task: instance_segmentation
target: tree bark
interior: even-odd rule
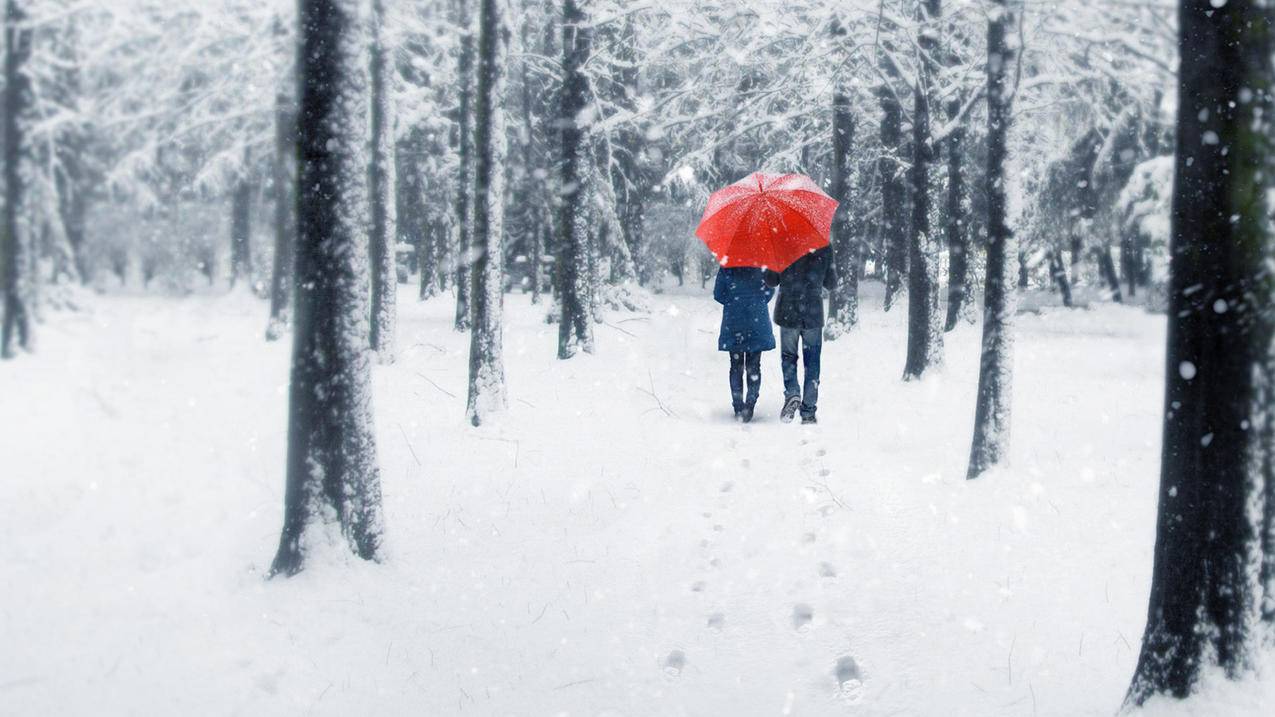
[[[965,135],[964,120],[951,132],[946,143],[948,158],[948,183],[945,208],[946,236],[949,250],[948,301],[944,329],[949,332],[954,329],[962,316],[968,315],[971,322],[972,284],[968,277],[970,248],[969,235],[965,218],[965,197],[964,174],[962,165]],[[956,119],[960,112],[961,102],[959,97],[949,102],[947,109],[949,121]]]
[[[289,71],[275,94],[275,150],[273,158],[273,188],[275,245],[270,295],[270,316],[266,332],[267,340],[273,341],[282,337],[287,331],[290,323],[296,227],[296,183],[297,111],[294,93],[295,77],[293,72]]]
[[[458,167],[456,205],[457,237],[455,259],[456,308],[454,325],[456,330],[463,331],[470,329],[472,317],[470,306],[471,278],[469,265],[473,231],[472,183],[473,175],[472,91],[474,78],[473,20],[468,0],[458,0],[458,22],[461,28],[457,78],[459,85],[458,119],[459,131]]]
[[[366,40],[360,24],[360,0],[299,0],[299,105],[298,234],[295,288],[296,316],[290,386],[287,473],[283,530],[270,575],[293,575],[303,568],[307,552],[325,537],[307,530],[315,524],[341,532],[338,539],[360,558],[378,560],[383,532],[379,470],[377,466],[368,353],[369,317],[369,274],[367,244],[367,136]]]
[[[882,236],[884,245],[885,291],[884,307],[887,312],[892,307],[906,271],[907,253],[906,227],[903,218],[906,202],[906,192],[900,159],[903,155],[902,138],[902,106],[892,87],[887,84],[880,87],[877,92],[882,111],[880,126],[880,137],[883,153],[879,163],[882,198]],[[898,72],[888,55],[883,54],[882,64],[888,80],[897,78]]]
[[[245,151],[244,166],[232,192],[231,243],[231,272],[230,283],[233,288],[242,279],[252,290],[253,272],[251,250],[251,210],[253,187],[247,176],[249,156]]]
[[[904,380],[920,379],[930,368],[940,366],[943,361],[943,334],[940,323],[940,308],[937,261],[930,221],[929,163],[933,154],[930,138],[929,116],[930,100],[929,94],[930,60],[937,48],[936,23],[941,12],[940,0],[923,0],[918,3],[918,44],[921,49],[914,92],[911,182],[912,186],[911,229],[908,247],[909,254],[908,293],[908,327],[907,352],[903,376]]]
[[[583,72],[583,65],[590,55],[591,33],[584,10],[578,0],[563,0],[563,36],[562,85],[558,120],[561,130],[560,183],[558,262],[561,315],[559,325],[558,359],[569,359],[580,349],[592,354],[593,340],[589,303],[590,250],[588,212],[585,204],[586,190],[580,185],[589,172],[582,165],[589,161],[579,117],[588,100],[588,78]]]
[[[1248,670],[1262,640],[1263,588],[1260,575],[1272,504],[1263,484],[1274,446],[1268,442],[1272,417],[1271,348],[1275,332],[1275,280],[1269,267],[1275,244],[1269,223],[1272,144],[1269,120],[1275,108],[1271,9],[1264,3],[1233,0],[1221,6],[1208,0],[1182,0],[1179,15],[1180,64],[1174,190],[1172,203],[1166,382],[1158,517],[1148,616],[1138,663],[1127,697],[1127,706],[1139,705],[1157,693],[1182,698],[1192,692],[1204,668],[1215,666],[1232,678]]]
[[[980,367],[973,437],[967,478],[974,479],[1006,459],[1009,445],[1012,380],[1012,322],[1014,311],[1014,292],[1009,288],[1011,272],[1010,258],[1016,254],[1014,236],[1006,221],[1005,161],[1007,153],[1007,137],[1012,115],[1012,88],[1009,79],[1009,70],[1015,59],[1015,50],[1007,43],[1006,34],[1015,24],[1015,6],[1010,5],[1011,0],[995,0],[988,22],[987,41],[988,54],[987,67],[987,226],[988,238]]]
[[[1112,300],[1118,303],[1122,302],[1122,292],[1119,277],[1108,246],[1094,247],[1097,262],[1101,273],[1108,286]]]
[[[473,315],[470,344],[467,413],[472,425],[477,426],[489,415],[507,407],[502,336],[504,203],[506,140],[504,111],[502,105],[509,37],[501,9],[501,0],[479,0],[479,35],[475,133],[476,167],[474,197],[474,255],[471,274]]]
[[[1064,306],[1069,308],[1073,306],[1072,287],[1062,255],[1061,250],[1055,248],[1050,250],[1048,256],[1048,261],[1051,278],[1054,285],[1060,292]]]
[[[832,100],[832,147],[831,194],[839,203],[832,230],[833,259],[836,265],[838,281],[829,296],[829,314],[824,333],[827,339],[833,340],[849,331],[858,323],[858,288],[859,238],[855,234],[851,220],[854,189],[853,185],[852,152],[855,136],[855,122],[848,90],[848,77],[839,76]],[[837,22],[832,31],[834,42],[845,42],[846,30]]]
[[[4,182],[3,235],[0,239],[0,262],[3,266],[4,315],[0,338],[0,358],[14,358],[18,348],[29,351],[34,348],[32,307],[36,276],[32,268],[32,237],[26,213],[27,174],[25,165],[30,161],[27,148],[32,98],[31,78],[27,67],[32,53],[32,30],[26,25],[28,18],[24,6],[16,0],[7,0],[5,18],[4,153]]]
[[[396,314],[395,302],[397,290],[395,174],[392,102],[390,96],[389,52],[385,46],[385,15],[383,0],[372,0],[372,11],[370,49],[370,160],[368,169],[371,219],[369,245],[371,272],[371,318],[370,345],[381,363],[393,363]]]

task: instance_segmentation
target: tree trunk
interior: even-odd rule
[[[969,316],[972,323],[971,283],[968,276],[970,244],[965,218],[965,193],[962,163],[964,149],[965,129],[963,123],[954,128],[946,141],[948,157],[948,183],[945,208],[946,235],[949,251],[948,302],[944,328],[946,332],[953,330],[962,316]],[[947,109],[949,120],[955,120],[960,111],[961,101],[959,97],[949,102]]]
[[[376,458],[369,359],[369,274],[367,244],[367,135],[366,39],[360,25],[360,0],[299,0],[299,111],[298,232],[295,293],[296,315],[290,389],[287,471],[283,530],[270,575],[293,575],[303,568],[307,551],[323,541],[302,540],[310,524],[320,522],[339,533],[352,552],[364,559],[378,560],[383,536],[380,479]]]
[[[1118,303],[1122,302],[1122,294],[1120,280],[1109,249],[1106,245],[1093,248],[1100,272],[1107,284],[1113,300]]]
[[[930,222],[929,162],[932,157],[929,122],[929,63],[937,48],[936,24],[941,11],[940,0],[924,0],[918,4],[918,42],[921,52],[914,93],[911,182],[912,186],[912,216],[909,244],[908,333],[904,380],[919,379],[931,368],[940,366],[943,361],[943,334],[940,322],[940,307],[937,262]]]
[[[253,289],[251,246],[251,208],[253,188],[247,177],[249,157],[245,151],[243,173],[236,183],[232,193],[231,242],[231,272],[230,283],[233,288],[241,280]]]
[[[32,350],[34,346],[32,315],[36,276],[32,269],[32,236],[26,214],[26,179],[23,165],[30,161],[26,149],[31,110],[31,78],[27,67],[32,51],[32,33],[24,7],[16,0],[7,0],[5,21],[4,148],[4,168],[5,196],[2,235],[0,239],[0,263],[3,267],[4,312],[3,327],[0,331],[0,358],[14,358],[17,349]]]
[[[854,143],[855,125],[850,99],[846,87],[849,78],[843,75],[837,79],[837,85],[832,98],[832,147],[831,194],[839,203],[832,230],[833,259],[836,266],[838,282],[830,293],[828,318],[824,332],[826,339],[833,340],[850,330],[857,324],[858,286],[859,239],[851,225],[853,194],[852,148]],[[844,43],[846,32],[838,22],[832,29],[834,42]]]
[[[1275,109],[1271,10],[1263,3],[1182,0],[1179,16],[1180,75],[1174,191],[1172,204],[1166,383],[1158,518],[1148,616],[1138,663],[1127,697],[1127,706],[1139,705],[1155,694],[1187,697],[1205,669],[1215,665],[1232,678],[1248,670],[1269,628],[1261,628],[1263,592],[1260,576],[1272,505],[1262,486],[1275,445],[1268,443],[1273,409],[1271,347],[1275,332],[1275,281],[1268,266],[1275,249],[1269,221],[1271,138],[1268,121]]]
[[[880,124],[880,137],[883,153],[879,163],[882,197],[882,231],[884,247],[885,291],[884,307],[887,312],[892,307],[906,271],[907,251],[906,227],[903,219],[906,202],[906,190],[899,160],[903,156],[902,137],[902,106],[892,87],[887,84],[877,89],[882,111],[882,118]],[[898,73],[892,61],[883,53],[883,65],[887,79],[896,78]]]
[[[1048,260],[1051,279],[1054,285],[1060,292],[1064,306],[1069,308],[1073,306],[1072,287],[1062,255],[1061,251],[1057,249],[1051,249],[1048,256]]]
[[[385,45],[385,13],[382,0],[372,0],[370,52],[370,138],[371,154],[368,172],[370,199],[370,230],[369,247],[371,270],[371,318],[370,345],[381,363],[393,363],[396,311],[395,301],[397,290],[395,174],[392,103],[388,83],[390,79],[389,53]]]
[[[1007,31],[1015,26],[1015,6],[1010,6],[1010,0],[994,0],[995,7],[988,20],[987,101],[988,108],[987,153],[987,225],[988,239],[980,368],[973,437],[967,477],[972,480],[1007,458],[1009,444],[1012,377],[1012,322],[1014,311],[1014,292],[1009,289],[1011,272],[1010,257],[1015,255],[1014,236],[1006,221],[1005,161],[1013,91],[1009,81],[1009,70],[1015,59],[1015,51],[1006,41]]]
[[[589,220],[585,200],[587,193],[580,183],[587,175],[587,169],[581,165],[588,160],[580,119],[588,99],[588,80],[582,67],[590,54],[591,30],[578,0],[563,0],[563,37],[562,84],[558,121],[561,129],[560,186],[558,262],[560,301],[562,313],[559,324],[558,359],[570,359],[578,350],[593,353],[593,337],[589,307],[590,275]]]
[[[275,98],[275,150],[273,158],[273,188],[275,245],[270,295],[270,316],[265,338],[271,341],[281,338],[289,328],[293,277],[296,224],[296,185],[297,111],[294,93],[295,78],[292,72],[287,72],[285,81],[281,82]]]
[[[502,336],[504,203],[506,139],[502,102],[509,37],[502,11],[502,0],[479,0],[479,35],[475,141],[476,165],[474,199],[474,230],[475,250],[472,264],[473,314],[470,349],[467,412],[472,425],[477,426],[489,415],[506,407],[506,399]]]
[[[458,170],[456,200],[457,239],[455,257],[456,308],[454,325],[456,330],[462,331],[470,329],[472,315],[470,307],[471,277],[469,264],[473,231],[472,183],[473,173],[472,92],[474,77],[473,19],[468,0],[458,0],[458,22],[461,28],[457,78],[459,85],[458,121],[459,131]]]

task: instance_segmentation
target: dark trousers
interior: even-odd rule
[[[754,406],[759,395],[761,381],[760,362],[761,352],[730,352],[730,366],[729,379],[734,410],[738,412],[746,406]],[[747,398],[744,393],[745,374],[747,379]]]
[[[822,328],[808,329],[781,328],[781,359],[786,399],[794,396],[802,399],[800,410],[802,417],[812,417],[816,414],[818,396],[822,334]],[[799,341],[801,345],[801,355],[804,367],[804,386],[799,384],[797,363]]]

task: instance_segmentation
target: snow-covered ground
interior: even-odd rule
[[[1164,318],[1111,304],[1021,315],[1018,325],[1012,466],[972,483],[963,480],[974,406],[978,329],[965,324],[947,338],[947,368],[922,382],[902,383],[905,309],[882,314],[878,296],[866,297],[861,328],[826,347],[819,426],[781,425],[778,353],[767,354],[758,420],[748,427],[731,423],[724,354],[714,351],[719,307],[699,291],[655,296],[650,317],[615,315],[598,328],[598,354],[555,361],[556,330],[523,295],[509,296],[506,342],[511,409],[491,425],[475,430],[463,422],[467,339],[451,330],[449,298],[420,303],[403,287],[397,364],[375,367],[375,399],[390,559],[379,566],[327,556],[294,579],[263,580],[281,527],[288,343],[264,343],[265,306],[250,297],[98,297],[85,312],[57,314],[42,328],[38,354],[0,367],[0,585],[0,714],[462,714],[537,715],[1110,714],[1119,706],[1136,657],[1150,572],[1158,459]]]

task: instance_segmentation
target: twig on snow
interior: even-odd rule
[[[457,396],[438,385],[437,383],[423,374],[416,372],[416,375],[424,380],[441,392],[452,398],[457,398]]]

